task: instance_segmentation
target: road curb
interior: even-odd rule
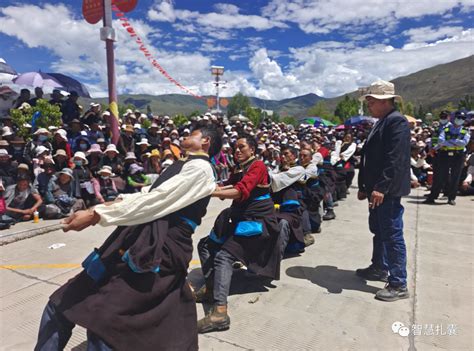
[[[28,229],[16,232],[4,234],[5,235],[0,235],[0,246],[2,246],[26,239],[36,236],[45,234],[62,228],[62,224],[57,223],[55,224],[49,225],[34,229]]]

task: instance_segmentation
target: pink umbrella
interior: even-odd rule
[[[36,87],[45,87],[62,88],[63,86],[53,77],[40,71],[38,72],[30,72],[24,73],[18,76],[12,80],[15,84]]]
[[[338,126],[334,129],[339,130],[344,130],[346,128],[344,124]]]

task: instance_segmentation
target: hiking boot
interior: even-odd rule
[[[336,216],[334,212],[334,210],[330,209],[328,209],[324,215],[323,218],[323,220],[332,220],[336,218]]]
[[[213,301],[213,290],[209,288],[205,285],[204,285],[194,294],[196,303],[212,303]]]
[[[370,281],[378,281],[387,282],[388,280],[388,272],[384,270],[376,268],[371,265],[371,266],[368,267],[363,269],[357,269],[356,271],[356,275]]]
[[[455,200],[448,200],[447,204],[454,206],[456,205],[456,204]]]
[[[315,234],[320,234],[322,232],[322,228],[320,227],[319,227],[312,233]]]
[[[315,242],[315,241],[314,237],[310,234],[305,234],[304,237],[304,243],[305,247],[307,247],[314,244]]]
[[[394,301],[401,299],[409,298],[409,293],[406,287],[407,286],[398,287],[394,287],[389,284],[387,284],[384,289],[377,291],[375,298],[379,300],[391,302]]]
[[[203,334],[201,333],[206,333],[214,331],[221,331],[229,329],[230,325],[230,318],[227,313],[227,306],[214,306],[210,312],[203,318],[197,322],[198,333]]]
[[[422,202],[422,204],[435,204],[435,200],[428,197],[427,199]]]

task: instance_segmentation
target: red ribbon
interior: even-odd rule
[[[126,29],[131,38],[135,38],[135,41],[139,48],[139,49],[155,68],[172,83],[182,90],[189,94],[198,99],[203,99],[203,97],[195,93],[180,83],[172,77],[169,74],[158,62],[153,56],[147,48],[142,40],[137,34],[135,30],[126,17],[124,13],[119,10],[115,5],[112,5],[112,9],[121,22],[122,27]]]

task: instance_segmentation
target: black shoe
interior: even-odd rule
[[[322,232],[322,231],[321,227],[317,227],[319,228],[315,230],[313,234],[318,234]]]
[[[338,207],[339,205],[339,204],[336,200],[333,204],[333,207]]]
[[[407,286],[401,287],[394,287],[388,284],[387,284],[384,289],[377,291],[375,298],[379,300],[391,302],[394,301],[401,299],[409,298],[409,293],[406,287]]]
[[[430,204],[435,204],[435,200],[431,199],[432,198],[428,198],[421,203],[423,204],[428,204],[432,205]]]
[[[381,269],[376,268],[371,265],[371,266],[368,267],[363,269],[357,269],[356,271],[356,275],[370,281],[378,281],[387,282],[388,280],[388,272]]]
[[[322,220],[331,220],[336,218],[336,216],[333,210],[332,209],[328,209],[322,218],[324,219]]]
[[[221,313],[217,312],[215,308],[213,308],[210,313],[203,318],[197,322],[198,333],[203,334],[201,333],[206,333],[214,331],[221,331],[229,329],[230,325],[230,318],[226,312]]]
[[[447,204],[448,203],[450,205],[455,206],[456,204],[455,200],[448,200]]]

